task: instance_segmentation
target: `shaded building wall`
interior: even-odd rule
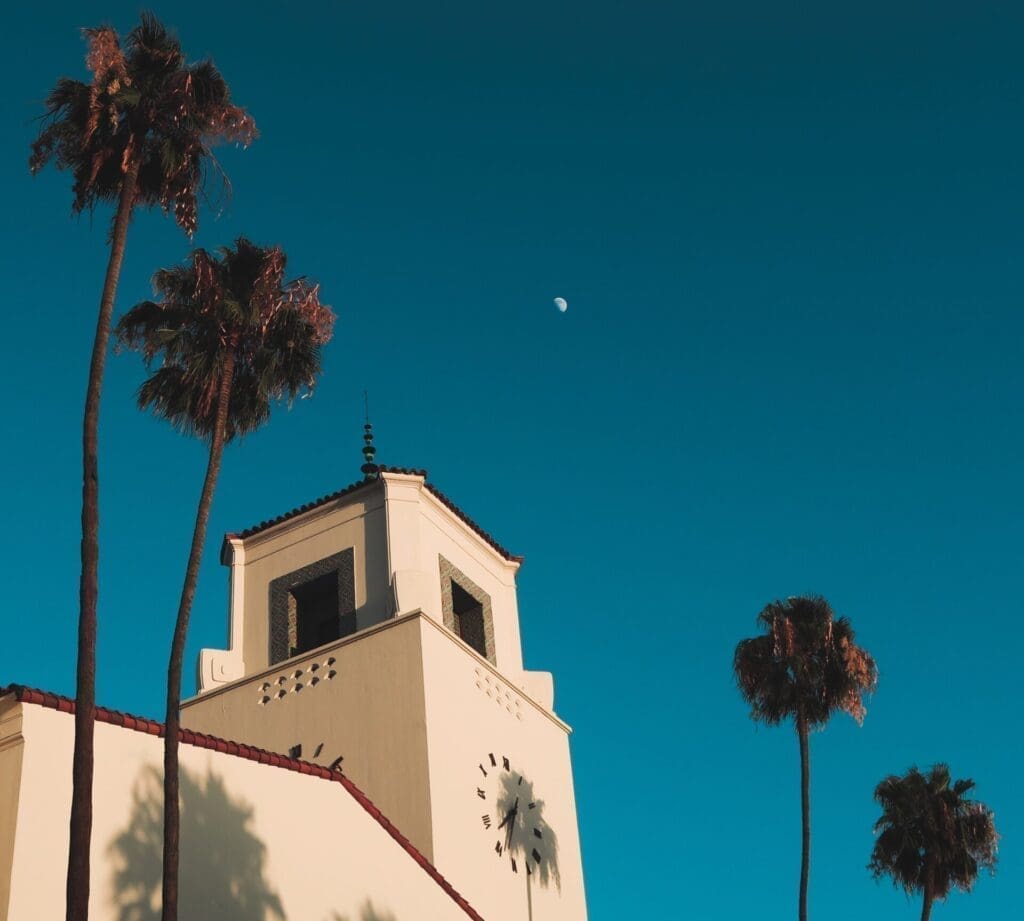
[[[17,828],[19,805],[18,801],[21,781],[24,746],[21,706],[12,698],[0,699],[0,921],[7,921],[6,909],[9,901],[15,838]]]
[[[286,754],[301,745],[301,758],[329,767],[341,756],[340,767],[428,858],[432,858],[431,813],[426,757],[427,746],[424,707],[424,685],[420,633],[412,620],[391,620],[361,633],[183,703],[181,724],[189,729]]]
[[[219,921],[390,921],[466,921],[467,913],[341,784],[185,744],[181,749],[183,809],[181,911],[182,918],[215,918]],[[96,762],[90,917],[96,921],[155,921],[159,918],[162,739],[102,722],[96,726]],[[17,821],[11,855],[0,852],[0,867],[11,865],[9,900],[0,909],[4,921],[63,918],[74,716],[6,698],[2,705],[8,717],[17,710],[22,717],[23,767],[17,780]],[[0,757],[0,790],[13,784],[9,760]]]
[[[270,613],[271,585],[275,580],[351,549],[353,558],[355,620],[360,630],[389,618],[393,612],[390,597],[382,487],[370,485],[359,496],[345,504],[323,509],[297,523],[289,522],[245,540],[243,655],[246,675],[259,672],[272,665]]]
[[[307,512],[244,539],[229,537],[225,561],[231,566],[230,649],[201,651],[199,667],[201,694],[264,671],[282,659],[272,651],[282,646],[272,613],[276,589],[301,571],[310,571],[341,554],[352,560],[352,576],[339,580],[345,596],[351,594],[357,630],[363,630],[399,614],[418,610],[453,630],[451,580],[481,599],[484,611],[485,657],[515,684],[549,708],[554,704],[550,673],[524,671],[515,580],[520,562],[505,558],[434,495],[419,476],[385,473],[347,497]]]
[[[430,616],[414,611],[237,683],[189,700],[183,705],[182,725],[218,737],[228,737],[284,754],[301,744],[301,757],[326,766],[342,755],[341,768],[460,891],[473,892],[470,901],[487,918],[511,917],[533,921],[584,921],[586,914],[567,725]],[[494,847],[505,836],[496,829],[518,794],[524,796],[511,854],[496,855]],[[522,789],[507,789],[507,781],[524,777]],[[493,753],[501,767],[493,772],[487,757]],[[487,765],[488,783],[478,769]],[[481,821],[489,813],[490,830]]]

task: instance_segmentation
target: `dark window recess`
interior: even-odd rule
[[[339,616],[339,589],[337,572],[331,572],[296,587],[290,590],[295,608],[296,647],[291,651],[292,655],[300,654],[356,632],[356,620],[354,612]]]
[[[269,584],[269,663],[274,664],[356,633],[354,585],[354,550],[349,548],[275,579]]]
[[[479,601],[453,581],[451,586],[455,631],[460,638],[474,649],[482,656],[487,657],[486,649],[483,606]]]

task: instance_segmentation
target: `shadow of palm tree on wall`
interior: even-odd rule
[[[373,905],[371,901],[367,900],[362,907],[358,919],[351,917],[342,915],[336,912],[332,915],[329,921],[397,921],[395,915],[389,912],[383,912],[376,909]]]
[[[516,811],[512,833],[509,837],[508,849],[517,859],[518,866],[529,868],[528,879],[536,880],[545,889],[553,883],[560,892],[561,883],[558,859],[558,837],[546,820],[544,800],[535,797],[533,782],[514,773],[504,773],[497,806],[501,815],[508,815],[512,810]]]
[[[253,808],[243,801],[231,798],[221,778],[209,772],[204,781],[182,770],[180,787],[182,808],[179,916],[192,921],[211,919],[218,921],[286,921],[279,897],[264,880],[265,845],[251,830]],[[108,848],[114,864],[113,889],[118,921],[160,921],[160,903],[163,835],[162,776],[156,768],[147,768],[138,779],[132,794],[132,811],[128,826],[112,840]]]

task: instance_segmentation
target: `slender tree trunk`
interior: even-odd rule
[[[92,825],[92,798],[94,763],[95,688],[99,546],[98,540],[99,526],[98,431],[101,392],[115,297],[125,250],[127,232],[134,205],[139,165],[135,160],[124,174],[111,237],[110,253],[102,292],[89,372],[83,423],[83,484],[80,593],[76,687],[75,729],[72,774],[72,797],[66,889],[66,921],[87,921],[90,885],[90,848]]]
[[[162,921],[177,921],[178,903],[180,825],[179,796],[179,773],[180,689],[186,637],[213,496],[220,469],[228,417],[228,409],[235,367],[235,342],[228,345],[222,371],[214,430],[211,438],[208,464],[198,507],[192,542],[174,631],[168,669],[166,725],[164,744],[164,828],[162,902]]]
[[[808,727],[806,719],[801,712],[797,720],[797,728],[800,746],[801,774],[802,853],[799,898],[799,921],[807,921],[807,900],[809,876],[810,848],[809,750]]]
[[[921,921],[929,921],[934,897],[933,871],[930,862],[926,869],[923,906],[922,910]]]

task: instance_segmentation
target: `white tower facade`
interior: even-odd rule
[[[586,921],[586,908],[569,746],[570,728],[554,713],[552,675],[523,669],[515,578],[521,561],[499,545],[430,484],[422,471],[378,467],[365,481],[225,540],[222,560],[231,568],[229,650],[203,650],[199,660],[199,695],[183,704],[183,727],[305,759],[344,772],[488,921]]]

